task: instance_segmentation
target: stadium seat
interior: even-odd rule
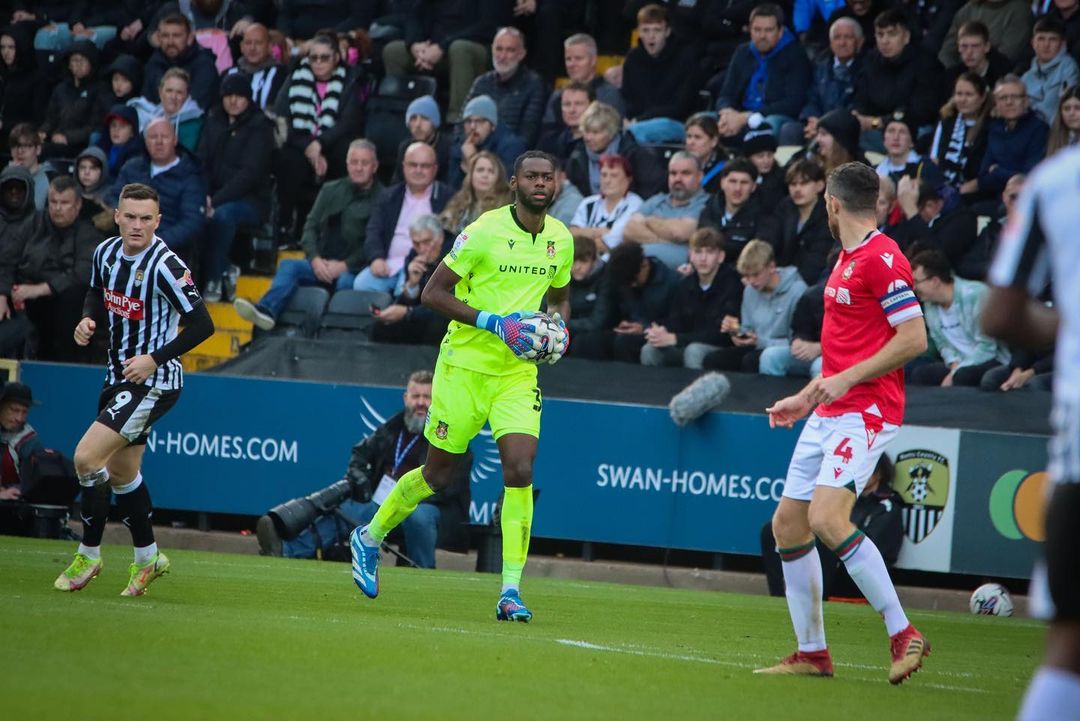
[[[270,331],[262,331],[257,328],[253,329],[253,339],[265,335],[310,338],[314,338],[330,294],[326,289],[318,286],[305,286],[296,289],[288,305],[278,318],[274,329]]]
[[[318,334],[320,338],[344,338],[358,340],[368,338],[368,330],[374,321],[371,311],[372,306],[383,308],[391,304],[392,300],[390,295],[381,292],[350,290],[343,290],[335,293],[331,298],[325,313],[320,321]]]
[[[380,83],[376,94],[367,101],[366,112],[365,138],[377,146],[379,164],[392,170],[397,160],[397,149],[401,142],[407,138],[409,134],[404,115],[410,102],[415,98],[425,95],[434,95],[436,90],[436,78],[425,76],[399,76],[387,75]]]
[[[783,145],[778,147],[775,156],[776,163],[782,167],[786,166],[793,156],[801,150],[802,146],[792,145]]]
[[[875,167],[883,161],[887,156],[883,153],[871,151],[865,151],[865,157],[872,167]]]
[[[658,161],[666,169],[669,161],[674,153],[685,149],[684,144],[672,143],[644,143],[641,147],[648,149]]]

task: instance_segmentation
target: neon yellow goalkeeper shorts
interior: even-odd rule
[[[480,432],[485,422],[489,423],[495,441],[509,433],[520,433],[539,438],[542,398],[537,382],[536,367],[522,362],[521,371],[505,375],[491,375],[447,364],[440,359],[436,365],[432,388],[432,399],[424,435],[432,445],[447,452],[458,454],[465,453],[471,440]]]

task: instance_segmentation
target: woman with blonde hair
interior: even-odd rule
[[[978,173],[986,150],[988,133],[988,119],[992,101],[988,86],[982,77],[972,72],[965,72],[956,79],[952,96],[940,110],[940,120],[936,128],[929,156],[941,169],[947,183],[963,194],[972,194],[978,191]]]
[[[1050,157],[1060,150],[1076,143],[1080,137],[1080,85],[1074,85],[1063,92],[1060,98],[1057,111],[1052,123],[1048,139],[1046,157]]]
[[[439,217],[445,231],[455,236],[469,224],[483,213],[509,203],[511,196],[505,171],[498,157],[489,151],[479,151],[470,159],[462,188],[449,201]]]

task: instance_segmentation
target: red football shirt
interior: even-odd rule
[[[850,250],[842,250],[825,288],[825,311],[821,339],[823,360],[822,375],[828,377],[843,371],[874,355],[895,335],[895,325],[922,316],[922,310],[912,289],[912,271],[908,261],[891,238],[874,230],[860,245]],[[886,422],[898,425],[902,423],[905,403],[903,369],[897,369],[882,376],[856,385],[834,403],[817,406],[816,413],[822,416],[835,416],[852,412],[879,417]]]

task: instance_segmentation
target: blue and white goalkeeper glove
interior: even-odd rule
[[[486,330],[498,336],[517,357],[522,357],[534,348],[534,339],[529,333],[530,329],[523,325],[520,321],[533,317],[533,313],[528,311],[512,313],[506,316],[501,316],[481,310],[476,317],[476,327]]]

